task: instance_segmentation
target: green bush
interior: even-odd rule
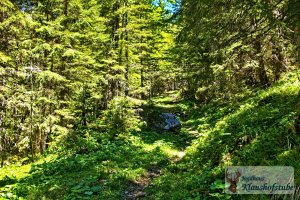
[[[130,100],[125,97],[115,97],[110,103],[107,110],[104,112],[103,117],[103,123],[110,133],[115,136],[119,133],[124,132],[130,131],[138,128],[139,123],[140,121],[133,108],[133,104]]]

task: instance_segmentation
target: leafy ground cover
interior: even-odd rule
[[[219,101],[215,101],[194,110],[189,115],[189,120],[185,122],[185,126],[197,128],[198,136],[187,149],[184,158],[179,162],[168,165],[162,176],[153,181],[153,187],[148,189],[149,196],[145,199],[269,199],[276,197],[254,195],[248,195],[230,196],[223,193],[224,187],[224,168],[231,165],[240,166],[245,166],[249,165],[254,166],[275,166],[279,165],[288,166],[293,166],[295,169],[295,181],[298,186],[300,182],[300,158],[298,155],[300,151],[299,147],[300,141],[299,135],[300,109],[300,82],[295,74],[289,74],[278,84],[266,90],[260,90],[239,101],[229,104],[225,104]],[[275,196],[280,199],[298,199],[294,196],[281,197]]]
[[[175,94],[171,94],[153,99],[152,112],[183,112],[187,115],[182,120],[182,129],[180,133],[155,132],[149,129],[143,129],[120,134],[113,140],[104,138],[94,151],[86,153],[56,153],[52,152],[31,164],[16,164],[2,168],[0,172],[0,197],[4,199],[135,199],[139,198],[150,199],[270,199],[272,196],[230,196],[223,193],[224,187],[224,170],[226,166],[235,165],[265,165],[269,166],[280,165],[294,166],[295,170],[295,181],[298,186],[300,182],[300,144],[299,132],[300,126],[300,82],[295,74],[288,74],[284,79],[273,87],[248,94],[241,99],[231,103],[213,101],[205,105],[198,105],[194,102],[177,100]],[[289,196],[285,198],[291,199],[296,197]]]

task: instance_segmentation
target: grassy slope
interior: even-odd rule
[[[257,165],[266,166],[282,165],[293,166],[295,169],[296,186],[300,184],[300,156],[299,158],[300,147],[300,83],[295,74],[289,74],[276,85],[266,90],[258,91],[257,93],[250,95],[242,101],[231,104],[222,104],[219,102],[213,102],[201,108],[191,112],[190,120],[185,123],[198,128],[199,138],[194,140],[192,145],[186,151],[186,155],[181,162],[169,165],[161,177],[155,180],[154,185],[147,193],[151,194],[147,199],[184,199],[188,198],[209,199],[271,199],[267,196],[252,196],[248,195],[234,196],[229,196],[222,194],[224,186],[224,167],[231,165],[249,165],[253,166]]]
[[[49,155],[35,163],[21,166],[15,165],[0,170],[0,197],[4,198],[39,199],[123,199],[128,185],[147,173],[151,169],[157,167],[161,168],[161,176],[156,178],[146,189],[146,199],[223,199],[227,198],[242,199],[257,199],[258,196],[227,196],[222,194],[224,167],[230,165],[287,165],[295,167],[296,184],[300,184],[300,159],[299,155],[300,145],[299,129],[300,119],[300,84],[295,75],[289,75],[272,88],[249,95],[242,101],[229,104],[214,102],[198,107],[189,102],[174,102],[172,97],[155,99],[157,110],[162,111],[186,111],[189,115],[188,120],[183,123],[182,133],[178,134],[145,131],[122,135],[114,142],[107,141],[100,145],[98,150],[89,154],[65,155]],[[178,161],[181,153],[187,147],[186,154],[182,160]]]

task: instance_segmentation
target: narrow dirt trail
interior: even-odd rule
[[[145,196],[146,196],[146,192],[143,191],[150,185],[150,184],[153,180],[161,175],[161,168],[158,166],[154,166],[156,167],[151,168],[145,175],[139,178],[129,185],[124,195],[125,195],[125,200],[137,200]]]
[[[154,167],[150,168],[144,176],[140,177],[129,185],[124,193],[124,199],[127,200],[139,200],[147,195],[145,191],[146,188],[150,185],[153,180],[161,176],[162,166],[152,166]],[[178,162],[184,157],[185,153],[184,151],[179,151],[178,154],[171,159],[171,162],[174,163]]]
[[[124,200],[138,200],[143,198],[147,196],[147,193],[145,192],[146,188],[150,186],[153,181],[158,178],[162,175],[163,171],[168,165],[160,166],[162,165],[157,165],[150,167],[148,171],[142,176],[138,178],[134,181],[129,183],[124,193]],[[185,152],[186,148],[190,145],[190,143],[193,139],[197,137],[198,132],[194,127],[189,124],[184,123],[189,119],[184,119],[182,123],[182,132],[181,130],[182,135],[178,134],[178,141],[181,146],[173,157],[166,158],[173,164],[178,162],[185,156]],[[176,101],[173,97],[172,99],[164,102],[159,102],[159,106],[155,108],[158,112],[163,113],[165,112],[170,113],[174,113],[180,111],[185,112],[180,108],[176,105]]]

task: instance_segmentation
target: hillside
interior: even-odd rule
[[[95,148],[90,149],[88,153],[60,153],[53,151],[41,156],[37,162],[30,164],[24,164],[20,163],[0,169],[0,189],[2,198],[13,199],[134,199],[140,197],[146,199],[257,199],[257,196],[226,196],[223,192],[224,188],[223,171],[225,166],[235,165],[270,166],[282,165],[293,166],[295,170],[296,183],[299,184],[300,166],[299,149],[300,82],[295,73],[289,73],[279,83],[265,90],[261,90],[244,96],[240,100],[233,103],[214,101],[206,105],[197,105],[193,102],[176,100],[174,95],[156,98],[152,109],[159,111],[179,111],[186,112],[188,118],[182,121],[183,126],[180,133],[164,132],[160,133],[143,129],[120,135],[113,141],[105,139]],[[271,199],[267,195],[264,199]]]

